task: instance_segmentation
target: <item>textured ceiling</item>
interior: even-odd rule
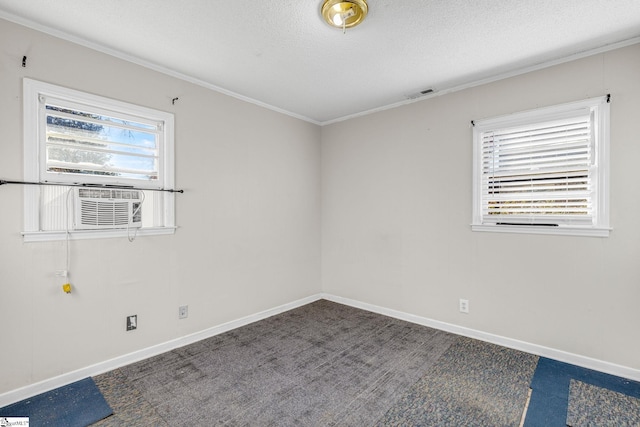
[[[359,26],[343,32],[325,24],[320,17],[321,0],[19,0],[0,0],[0,17],[100,49],[316,123],[325,123],[404,102],[424,89],[433,88],[436,93],[514,73],[608,46],[640,41],[640,0],[368,0],[370,16]]]

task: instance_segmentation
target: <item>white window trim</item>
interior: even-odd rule
[[[127,238],[132,232],[127,233],[126,229],[108,229],[103,230],[75,230],[69,231],[69,240],[82,240],[100,238]],[[61,240],[65,240],[67,236],[65,231],[44,231],[26,232],[21,233],[25,243],[30,242],[40,242]],[[137,229],[136,237],[146,236],[165,235],[174,234],[177,227],[173,226],[167,226],[163,227],[149,227]]]
[[[608,237],[612,229],[609,225],[609,185],[610,173],[609,169],[610,141],[610,110],[609,97],[607,96],[531,110],[477,121],[473,125],[473,209],[471,231],[490,232],[559,235],[597,237]],[[598,165],[596,177],[597,195],[594,203],[597,207],[597,224],[591,226],[569,225],[547,226],[509,225],[483,224],[482,219],[481,193],[482,189],[480,143],[479,138],[483,131],[498,128],[503,128],[552,119],[565,112],[592,107],[598,107],[597,114],[594,120],[597,134],[596,153]]]
[[[41,95],[92,105],[99,105],[117,111],[133,112],[145,117],[155,117],[164,122],[165,137],[164,142],[163,169],[164,175],[163,180],[153,187],[168,189],[174,189],[174,118],[173,114],[75,90],[26,78],[23,80],[23,114],[24,180],[28,182],[42,182],[40,178],[41,163],[40,141],[42,129],[38,126],[39,100]],[[39,185],[24,185],[24,231],[21,233],[25,242],[62,240],[67,238],[67,231],[40,231]],[[163,198],[164,202],[160,207],[164,226],[139,228],[136,236],[163,235],[175,233],[175,194],[166,192]],[[70,239],[80,239],[126,237],[129,232],[125,229],[114,229],[110,230],[72,230],[68,232]]]

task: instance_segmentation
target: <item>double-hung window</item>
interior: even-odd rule
[[[156,190],[174,189],[173,118],[172,114],[37,81],[24,79],[24,181],[57,185],[25,186],[25,241],[64,238],[71,230],[74,238],[91,237],[109,237],[123,234],[135,219],[139,235],[172,233],[174,229],[174,194]],[[83,206],[95,206],[95,212],[77,209],[81,201]],[[78,227],[79,222],[87,218],[96,222]],[[122,227],[118,227],[118,214],[125,214]],[[125,209],[134,206],[134,212],[117,211],[121,206]]]
[[[474,171],[473,176],[473,212],[472,229],[476,231],[489,231],[600,236],[609,236],[608,170],[609,136],[609,96],[534,110],[475,122],[473,132]]]

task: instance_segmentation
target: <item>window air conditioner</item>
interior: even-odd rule
[[[75,195],[75,229],[79,230],[86,229],[106,229],[136,227],[141,227],[141,191],[135,190],[84,188],[76,188]]]

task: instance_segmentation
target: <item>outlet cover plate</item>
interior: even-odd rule
[[[465,299],[460,299],[459,302],[459,311],[462,313],[469,313],[469,300]]]
[[[184,305],[186,306],[180,306],[179,309],[179,319],[184,319],[188,317],[188,305]]]
[[[132,316],[127,316],[126,321],[126,331],[131,331],[137,329],[137,315],[130,315]]]

